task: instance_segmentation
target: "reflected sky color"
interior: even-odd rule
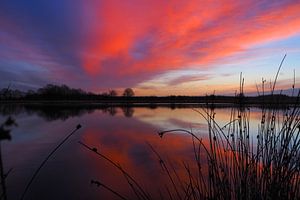
[[[101,92],[113,88],[120,90],[126,87],[133,87],[138,95],[168,95],[172,94],[191,95],[201,95],[215,91],[220,94],[233,92],[239,88],[239,73],[244,72],[246,83],[246,91],[255,91],[255,83],[260,83],[262,76],[268,80],[273,79],[280,61],[286,52],[288,55],[277,87],[286,89],[292,87],[293,69],[300,69],[299,53],[300,35],[300,1],[296,0],[272,1],[250,0],[242,1],[219,1],[193,0],[189,1],[133,0],[128,1],[114,0],[59,0],[45,1],[31,0],[27,1],[17,0],[1,0],[0,8],[0,86],[5,87],[11,83],[13,88],[34,89],[48,83],[67,84],[73,87],[80,87],[88,91]]]
[[[170,160],[180,176],[185,177],[186,173],[182,165],[183,161],[189,163],[194,161],[191,137],[185,134],[179,133],[170,134],[161,139],[157,133],[159,131],[177,128],[190,129],[201,138],[207,138],[207,126],[205,120],[196,112],[188,108],[177,109],[161,108],[154,109],[144,108],[135,108],[132,117],[125,116],[122,108],[117,108],[114,116],[100,110],[84,114],[80,116],[72,116],[64,120],[58,119],[50,121],[37,112],[27,113],[20,113],[14,116],[19,126],[13,129],[11,141],[5,141],[1,143],[3,160],[6,171],[10,168],[14,168],[7,180],[8,199],[18,199],[27,181],[34,171],[45,157],[79,122],[84,127],[66,143],[55,155],[42,170],[28,193],[27,199],[104,199],[118,199],[104,189],[89,184],[91,179],[100,180],[128,197],[135,199],[122,174],[106,162],[81,146],[76,142],[81,141],[95,148],[118,163],[138,180],[151,194],[158,195],[158,183],[169,183],[166,174],[162,171],[157,158],[150,149],[146,142],[150,143],[164,158]],[[229,120],[231,108],[215,109],[216,119],[221,126],[225,125]],[[250,117],[250,126],[255,136],[260,120],[259,116],[260,110],[253,108]],[[1,114],[0,121],[5,119]]]

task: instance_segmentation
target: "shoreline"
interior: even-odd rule
[[[137,96],[127,97],[117,96],[113,97],[111,96],[83,98],[85,97],[71,98],[66,97],[52,96],[47,98],[43,98],[39,97],[32,99],[25,98],[13,99],[0,99],[0,104],[41,104],[46,105],[59,104],[88,105],[86,104],[95,105],[126,105],[130,104],[141,105],[150,105],[154,104],[158,105],[173,104],[177,104],[186,105],[190,104],[209,105],[237,105],[241,106],[246,105],[256,105],[254,104],[263,105],[299,105],[300,100],[298,96],[275,95],[255,96],[251,97],[247,96],[219,96],[211,95],[209,96],[167,96],[163,97],[151,96]]]

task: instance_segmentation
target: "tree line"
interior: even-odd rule
[[[156,105],[154,104],[176,103],[180,104],[193,103],[198,103],[211,105],[220,104],[236,104],[240,105],[253,104],[265,104],[269,106],[275,105],[288,106],[288,104],[294,104],[299,101],[297,97],[280,94],[253,96],[252,97],[243,95],[227,96],[212,95],[200,96],[173,96],[175,95],[161,97],[155,96],[136,96],[132,88],[126,88],[120,95],[114,90],[97,94],[79,89],[71,88],[65,85],[57,85],[49,84],[36,90],[30,90],[26,92],[10,89],[10,87],[1,89],[0,92],[0,101],[70,101],[68,100],[77,101],[98,101],[102,103],[118,105],[119,104],[144,103]]]
[[[0,100],[88,100],[108,98],[117,97],[118,95],[117,90],[110,90],[107,92],[97,94],[92,92],[87,92],[81,89],[70,88],[69,86],[65,85],[60,85],[48,84],[43,87],[36,90],[28,90],[27,92],[21,91],[17,89],[4,88],[0,90]],[[120,96],[127,97],[131,97],[136,96],[132,88],[126,88]]]

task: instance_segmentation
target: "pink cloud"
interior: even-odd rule
[[[300,1],[273,2],[263,3],[259,1],[245,1],[241,2],[233,1],[221,2],[217,1],[172,1],[168,2],[160,1],[142,1],[138,0],[128,1],[113,0],[99,3],[101,5],[93,5],[98,14],[95,14],[94,23],[90,24],[90,32],[85,44],[86,53],[82,58],[84,68],[90,75],[109,74],[111,70],[120,77],[143,73],[155,73],[171,69],[179,69],[194,64],[206,64],[209,68],[209,64],[217,62],[228,56],[245,50],[252,45],[274,40],[285,38],[300,32]],[[111,64],[116,62],[119,66]]]

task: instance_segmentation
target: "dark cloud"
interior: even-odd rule
[[[200,74],[198,75],[186,75],[178,77],[168,82],[168,85],[172,85],[171,86],[175,85],[179,85],[183,83],[193,82],[198,81],[203,81],[208,80],[212,78],[212,76],[208,74]]]

